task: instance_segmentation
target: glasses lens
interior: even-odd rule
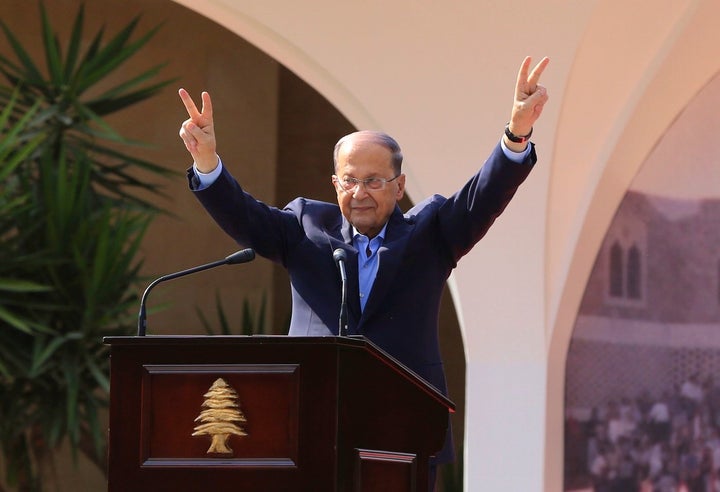
[[[384,189],[387,182],[394,180],[397,176],[389,180],[382,178],[368,178],[363,180],[355,178],[347,177],[337,180],[345,191],[349,192],[355,190],[357,186],[364,185],[365,189],[368,190],[378,191]]]

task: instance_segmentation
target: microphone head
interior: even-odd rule
[[[338,248],[333,251],[333,258],[336,263],[343,261],[343,262],[347,261],[347,254],[345,250],[341,248]]]
[[[225,258],[227,264],[236,264],[245,263],[254,260],[255,256],[254,249],[248,248],[234,253],[230,255]]]

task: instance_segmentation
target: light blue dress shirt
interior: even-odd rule
[[[386,223],[379,234],[371,239],[360,233],[353,227],[353,245],[358,251],[359,292],[361,309],[363,311],[379,268],[379,256],[378,251],[384,240],[387,225]]]

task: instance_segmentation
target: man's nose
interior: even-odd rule
[[[365,188],[365,184],[362,182],[358,182],[353,191],[353,198],[360,200],[360,199],[365,198],[368,194],[366,189]]]

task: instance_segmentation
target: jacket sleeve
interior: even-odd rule
[[[469,251],[486,233],[495,220],[504,210],[532,169],[537,160],[534,145],[525,162],[519,163],[513,162],[506,157],[499,143],[479,171],[458,191],[440,205],[437,216],[441,237],[444,241],[453,261],[456,262]]]
[[[197,191],[193,185],[194,174],[191,169],[187,171],[190,187],[202,205],[220,227],[242,247],[253,248],[257,254],[284,265],[290,246],[302,238],[302,231],[294,214],[263,203],[244,191],[228,171],[224,168],[220,176],[208,187]]]

